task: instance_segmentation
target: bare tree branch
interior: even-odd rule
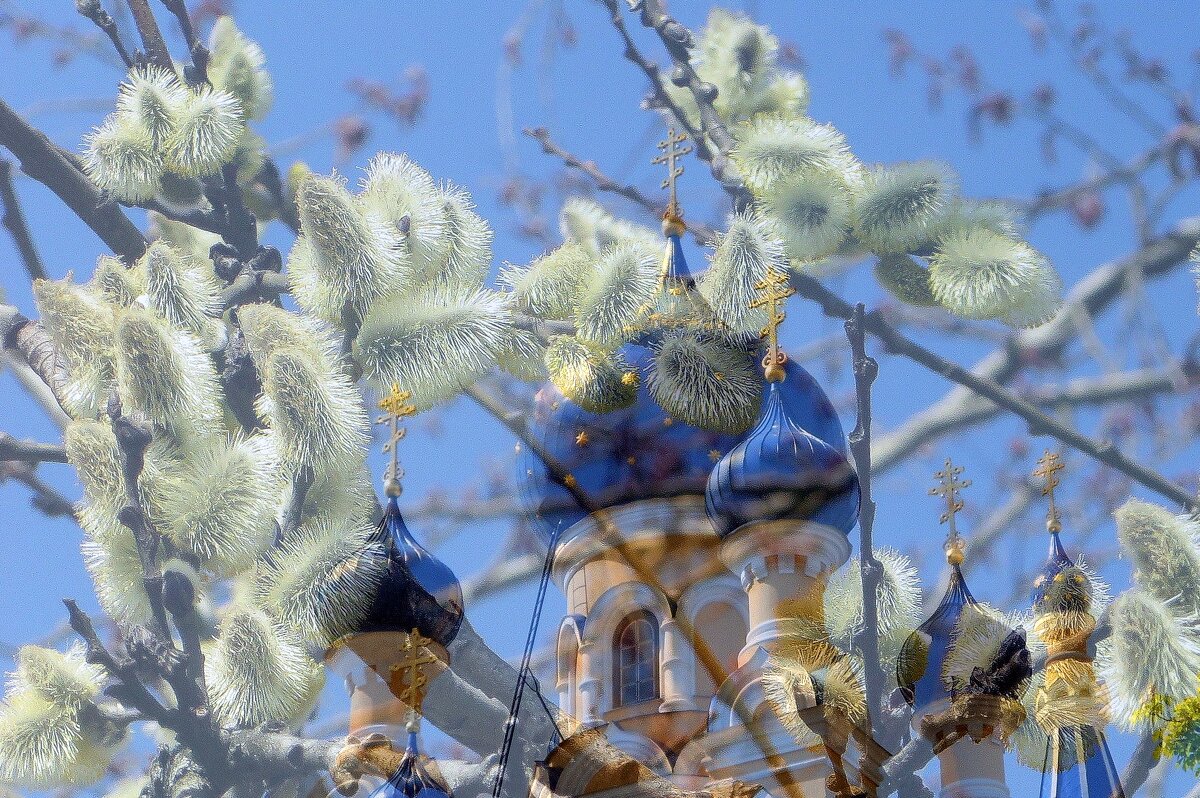
[[[59,445],[26,440],[18,440],[4,432],[0,432],[0,460],[7,461],[19,461],[33,464],[44,462],[67,463],[65,447]]]
[[[14,189],[12,178],[13,164],[6,159],[0,159],[0,205],[3,205],[3,216],[0,222],[10,233],[31,279],[41,279],[47,276],[41,259],[34,244]]]
[[[24,173],[49,188],[117,254],[131,263],[141,256],[146,248],[146,242],[142,234],[125,215],[118,205],[104,200],[95,185],[67,159],[45,135],[31,126],[0,99],[0,144],[8,148],[17,158]]]

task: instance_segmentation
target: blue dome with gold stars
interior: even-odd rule
[[[643,375],[635,402],[626,408],[603,414],[584,411],[548,382],[536,392],[532,428],[546,454],[574,481],[574,490],[591,500],[592,509],[614,507],[641,500],[703,494],[714,464],[740,443],[745,435],[723,434],[688,425],[670,417],[653,399],[645,386],[652,355],[646,347],[628,343],[622,351],[627,361]],[[589,508],[580,505],[575,492],[562,484],[538,454],[523,445],[518,460],[518,485],[530,511],[538,518],[539,532],[547,537],[560,533],[589,514]],[[845,453],[846,441],[841,423],[827,395],[804,367],[788,362],[786,380],[780,387],[777,398],[809,433],[836,452]]]
[[[762,413],[757,423],[743,439],[717,462],[707,482],[706,507],[709,518],[720,536],[725,537],[750,524],[788,520],[818,523],[849,535],[859,517],[860,491],[857,475],[844,452],[809,431],[794,414],[795,401],[789,403],[784,397],[790,392],[786,372],[782,380],[768,382]]]

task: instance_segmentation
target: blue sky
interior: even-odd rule
[[[1036,53],[1018,19],[1018,5],[1005,2],[826,3],[761,0],[746,5],[803,53],[812,96],[811,116],[841,128],[859,158],[882,163],[938,157],[956,168],[966,195],[1026,198],[1084,175],[1089,164],[1065,144],[1055,165],[1041,162],[1036,126],[1023,119],[1006,128],[986,130],[982,146],[968,143],[963,99],[952,93],[934,116],[926,109],[924,81],[913,68],[900,82],[889,77],[883,30],[904,29],[921,48],[942,56],[958,43],[973,49],[989,82],[1025,94],[1044,81],[1056,84],[1062,113],[1092,130],[1122,159],[1149,144],[1142,132],[1106,107],[1060,52]],[[526,262],[542,246],[516,233],[516,218],[495,196],[506,178],[499,105],[502,41],[527,4],[474,0],[445,3],[291,3],[237,2],[238,25],[263,45],[278,90],[275,111],[257,130],[272,144],[304,134],[357,107],[343,84],[360,76],[400,85],[406,67],[421,63],[429,73],[431,97],[424,114],[412,130],[369,114],[374,136],[343,170],[352,176],[375,150],[407,151],[434,175],[467,187],[496,230],[496,261]],[[523,61],[510,75],[511,113],[517,127],[547,125],[561,144],[651,192],[660,178],[648,162],[660,130],[657,119],[637,106],[646,86],[639,72],[621,57],[619,43],[598,2],[565,0],[565,11],[579,34],[575,47],[556,50],[551,65],[543,59],[543,34],[552,2],[532,2]],[[15,643],[41,636],[65,618],[58,598],[73,595],[95,606],[78,551],[80,532],[71,522],[47,520],[29,509],[24,487],[0,485],[0,574],[0,640]],[[85,56],[59,69],[49,63],[56,47],[36,39],[16,45],[7,31],[0,32],[0,97],[18,110],[38,111],[35,121],[58,143],[74,148],[100,113],[44,109],[50,98],[92,100],[113,95],[120,73]],[[975,471],[976,487],[968,499],[982,505],[998,497],[987,464],[996,462],[997,443],[1024,436],[1020,425],[1002,420],[981,433],[939,445],[926,461],[899,469],[880,481],[877,537],[885,544],[934,552],[942,537],[932,500],[926,498],[929,466],[949,452]],[[437,436],[419,422],[404,446],[409,498],[439,490],[454,495],[474,484],[482,464],[507,469],[513,441],[473,407],[458,401],[442,415]],[[1052,257],[1068,285],[1102,262],[1130,251],[1134,244],[1119,194],[1107,197],[1113,220],[1086,234],[1057,216],[1038,223],[1029,231],[1032,242]],[[1187,74],[1197,30],[1193,3],[1105,2],[1100,13],[1179,72]],[[17,186],[50,274],[88,274],[102,245],[47,192],[26,179]],[[941,379],[894,358],[884,357],[876,388],[878,425],[881,432],[940,396],[950,386]],[[1161,324],[1177,349],[1196,332],[1195,291],[1183,272],[1149,288]],[[473,621],[502,653],[516,656],[522,640],[530,593],[518,591],[486,607],[471,608]],[[467,530],[438,552],[464,578],[496,554],[505,528],[493,524]],[[1,375],[2,429],[14,435],[53,440],[53,426]],[[690,215],[719,222],[721,196],[700,162],[691,162],[680,195]],[[9,238],[0,235],[0,282],[10,302],[32,314],[28,288]],[[796,346],[840,329],[798,301],[791,306],[784,342]],[[22,0],[0,4],[0,10],[35,9],[45,20],[80,27],[70,0]],[[518,134],[515,165],[527,179],[555,176],[558,167]],[[883,297],[866,270],[860,270],[835,286],[845,298],[876,304]],[[937,346],[945,356],[968,364],[987,351],[982,343],[941,338]],[[294,153],[320,172],[332,167],[332,141],[321,137]],[[700,26],[710,3],[676,0],[671,8],[686,24]],[[73,497],[79,492],[69,468],[48,466],[44,476]],[[977,580],[976,593],[999,600],[1009,593],[1003,580]],[[1004,551],[1002,557],[1031,562],[1043,556],[1041,545]],[[1157,466],[1170,475],[1189,469],[1190,449]],[[1181,196],[1166,218],[1186,216],[1195,194]],[[1113,530],[1104,528],[1094,545],[1110,548]],[[1109,576],[1120,585],[1129,570],[1119,563]],[[286,248],[289,237],[277,233],[271,241]],[[437,469],[423,466],[438,452]],[[1035,454],[1050,441],[1033,440]]]

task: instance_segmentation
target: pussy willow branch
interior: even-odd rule
[[[884,687],[884,678],[879,652],[878,597],[883,571],[873,549],[873,526],[876,510],[871,487],[871,466],[872,386],[878,374],[878,363],[866,353],[865,307],[859,302],[850,319],[845,322],[845,332],[851,346],[857,405],[856,424],[848,439],[859,475],[860,497],[859,529],[860,533],[860,570],[863,600],[863,626],[855,636],[855,645],[860,651],[865,669],[865,687],[867,712],[866,727],[869,734],[874,733],[873,715],[877,721]]]
[[[1010,346],[988,358],[1001,358],[1001,363],[994,376],[978,370],[970,371],[943,358],[904,335],[875,311],[865,317],[864,328],[884,343],[890,353],[903,356],[966,388],[953,394],[957,403],[978,402],[980,397],[1023,418],[1034,434],[1048,434],[1100,462],[1124,473],[1135,481],[1184,507],[1195,507],[1195,497],[1188,491],[1127,457],[1108,443],[1096,441],[1041,412],[1034,404],[1003,389],[1000,384],[1025,365],[1021,360],[1022,350]],[[1200,237],[1200,222],[1190,227],[1184,224],[1175,232],[1149,244],[1124,260],[1097,270],[1075,287],[1067,301],[1092,314],[1115,300],[1135,269],[1142,275],[1159,273],[1184,262]],[[827,315],[845,320],[852,318],[853,307],[809,274],[796,273],[791,281],[798,294],[817,303]],[[1070,317],[1069,306],[1047,325],[1018,334],[1017,341],[1023,337],[1044,339],[1047,356],[1060,354],[1072,338],[1066,333]],[[918,416],[930,416],[935,409],[931,408]],[[653,202],[642,206],[654,210]],[[905,426],[910,427],[916,419],[910,419]]]
[[[0,432],[0,461],[19,461],[32,464],[44,462],[67,463],[65,448],[61,445],[25,440],[19,440],[4,432]]]
[[[117,254],[130,263],[140,257],[146,249],[146,242],[142,234],[115,203],[102,201],[101,193],[58,149],[45,135],[31,126],[0,99],[0,144],[10,150],[18,160],[24,173],[49,188]]]
[[[6,159],[0,159],[0,203],[3,207],[3,215],[0,222],[9,232],[13,239],[29,277],[34,280],[46,277],[45,269],[33,241],[13,185],[12,175],[13,167],[12,163]]]
[[[148,0],[126,0],[149,60],[153,64],[169,72],[174,72],[174,64]]]
[[[1166,275],[1187,262],[1189,254],[1200,240],[1200,217],[1182,220],[1170,233],[1126,256],[1098,268],[1077,283],[1068,294],[1063,308],[1053,320],[1042,326],[1017,333],[1007,345],[994,351],[975,363],[970,373],[995,384],[1007,384],[1032,363],[1056,363],[1078,334],[1076,318],[1097,316],[1123,295],[1127,286],[1134,281]],[[978,406],[980,399],[968,388],[957,388],[909,419],[880,441],[876,449],[877,465],[885,467],[916,446],[927,444],[950,431],[963,428],[957,420]],[[903,449],[897,446],[894,456],[890,451],[897,441],[908,441]]]
[[[127,69],[132,67],[134,62],[123,42],[117,24],[102,6],[100,0],[85,0],[76,3],[76,8],[82,15],[91,21],[107,36]]]

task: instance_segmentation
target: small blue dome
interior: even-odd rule
[[[769,383],[761,417],[756,425],[737,446],[718,461],[707,482],[706,505],[709,517],[718,533],[723,537],[752,522],[791,520],[819,523],[849,534],[858,520],[860,498],[858,476],[842,450],[806,430],[792,414],[792,404],[785,399],[788,390],[786,379],[779,383]]]
[[[1085,613],[1090,610],[1092,598],[1092,585],[1086,574],[1070,559],[1061,542],[1059,533],[1055,531],[1050,534],[1049,554],[1046,561],[1034,582],[1034,588],[1031,597],[1035,614],[1072,611]]]
[[[568,473],[574,477],[580,490],[603,508],[614,507],[644,499],[703,494],[713,464],[736,445],[743,436],[718,433],[688,425],[670,417],[650,395],[643,379],[633,406],[603,414],[583,411],[548,382],[535,395],[532,428],[540,445]],[[538,519],[537,531],[545,537],[563,531],[588,515],[577,503],[570,492],[555,480],[539,455],[524,445],[518,458],[518,487],[530,512]],[[845,434],[831,402],[812,376],[800,366],[790,361],[779,393],[790,416],[811,433],[841,453],[846,452]],[[645,347],[629,343],[621,349],[628,363],[645,375],[653,354]]]
[[[396,772],[389,780],[374,791],[368,798],[451,798],[450,790],[440,779],[431,774],[421,761],[421,755],[417,748],[416,733],[410,733],[406,750]]]
[[[391,497],[375,536],[386,545],[388,565],[367,618],[360,626],[358,632],[392,631],[408,633],[415,628],[423,635],[445,646],[456,636],[463,619],[463,598],[460,583],[447,566],[418,544],[409,531],[399,510],[396,498]]]
[[[950,581],[942,600],[929,618],[916,629],[906,640],[897,659],[897,682],[907,702],[918,711],[940,700],[952,698],[952,692],[943,675],[944,665],[951,651],[959,622],[967,608],[978,604],[970,592],[958,565],[951,565]]]

